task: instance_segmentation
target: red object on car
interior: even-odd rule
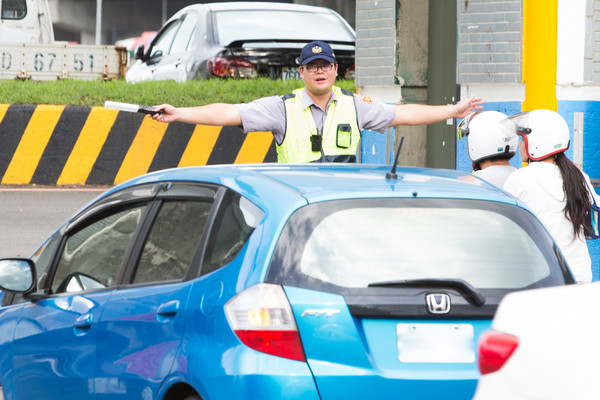
[[[144,48],[156,34],[156,31],[144,31],[140,36],[135,38],[133,43],[132,45],[132,49],[135,50],[140,44],[144,44]]]
[[[520,340],[515,336],[492,330],[482,333],[479,343],[479,369],[482,375],[492,373],[502,368],[517,348]]]
[[[216,57],[208,60],[208,67],[211,74],[213,76],[221,78],[256,78],[258,75],[255,67],[248,61],[240,58],[228,57]]]

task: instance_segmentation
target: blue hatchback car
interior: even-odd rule
[[[532,213],[497,188],[458,171],[403,168],[386,177],[389,167],[361,165],[261,165],[199,167],[165,170],[138,177],[107,191],[59,228],[31,259],[4,259],[0,261],[0,287],[5,290],[0,311],[0,384],[5,399],[126,399],[322,399],[472,399],[477,380],[476,345],[480,334],[488,328],[501,297],[512,291],[573,283],[573,278],[551,237]]]

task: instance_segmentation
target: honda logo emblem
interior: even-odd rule
[[[451,306],[450,299],[449,295],[441,293],[437,293],[433,294],[427,294],[426,299],[428,310],[431,314],[446,314],[450,312]]]

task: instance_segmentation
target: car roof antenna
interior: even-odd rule
[[[400,140],[397,152],[395,158],[394,163],[391,170],[386,173],[386,179],[394,180],[398,180],[398,176],[396,173],[396,169],[400,152],[403,144],[404,137],[402,136]]]

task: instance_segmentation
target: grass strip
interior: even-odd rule
[[[245,103],[260,97],[275,95],[283,95],[303,86],[303,82],[297,80],[285,81],[260,78],[252,80],[224,80],[214,79],[202,81],[191,81],[180,83],[172,81],[154,81],[131,84],[123,80],[99,81],[64,80],[54,81],[29,81],[7,80],[0,81],[0,103],[30,105],[48,104],[78,106],[102,106],[106,100],[148,105],[167,103],[177,106],[194,106],[218,102],[229,103]],[[354,80],[338,80],[337,85],[352,92],[356,92]]]

